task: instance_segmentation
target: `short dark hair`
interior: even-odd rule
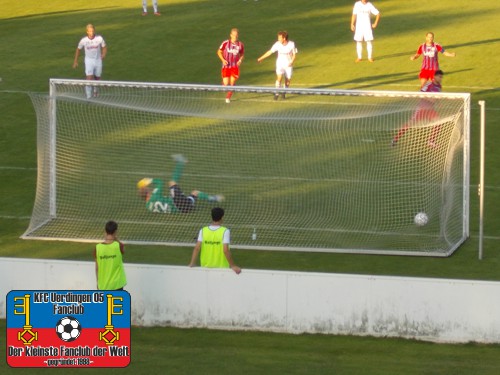
[[[444,72],[441,70],[436,70],[434,74],[435,75],[439,75],[444,76]]]
[[[278,35],[280,35],[284,38],[283,39],[288,41],[288,32],[286,31],[280,31],[279,30]]]
[[[105,230],[107,234],[113,234],[116,232],[118,228],[118,224],[114,221],[108,221],[105,226]]]
[[[224,214],[224,209],[219,207],[214,207],[211,211],[212,220],[216,222],[220,221],[223,218]]]

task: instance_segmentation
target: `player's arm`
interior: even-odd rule
[[[77,47],[74,58],[73,67],[74,68],[78,67],[78,60],[80,53],[80,49],[78,48]]]
[[[231,269],[237,274],[241,273],[241,268],[237,266],[232,258],[232,256],[229,248],[229,244],[225,243],[224,245],[223,243],[223,251],[226,258],[229,264]]]
[[[105,58],[107,54],[107,45],[104,45],[101,49],[101,59],[105,59]]]
[[[193,250],[191,261],[189,264],[189,267],[195,267],[201,248],[201,241],[197,241],[197,242]]]
[[[238,61],[237,62],[237,66],[240,66],[242,64],[244,56],[244,48],[242,48],[240,52],[240,56],[239,54],[240,57]]]
[[[449,57],[455,57],[456,55],[456,53],[454,52],[443,51],[443,55]]]
[[[409,60],[413,60],[412,61],[418,58],[422,53],[422,46],[420,46],[417,50],[417,52],[409,58],[411,59]]]
[[[95,269],[96,281],[98,284],[98,271],[97,254],[97,249],[95,246],[94,251],[95,265]]]
[[[273,51],[272,50],[268,50],[268,51],[258,58],[257,61],[258,62],[260,63],[263,60],[268,57],[272,54],[273,54]]]
[[[355,26],[357,17],[356,14],[353,13],[351,19],[351,31],[355,32]]]
[[[291,52],[291,56],[289,66],[292,66],[294,63],[296,57],[297,49],[298,48],[293,48],[293,50]]]
[[[223,50],[222,49],[218,49],[217,54],[219,58],[225,67],[228,63],[224,58],[223,54]]]
[[[381,16],[380,11],[376,16],[374,23],[372,24],[372,28],[374,29],[376,28],[378,24],[380,19],[380,14]]]

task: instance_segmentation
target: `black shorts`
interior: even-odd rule
[[[170,194],[173,200],[174,204],[179,211],[183,213],[187,213],[193,211],[195,207],[196,197],[192,195],[186,196],[184,194],[178,185],[174,185],[170,187]]]

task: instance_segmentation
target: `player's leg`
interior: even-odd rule
[[[419,75],[420,85],[421,83],[421,88],[430,80],[432,80],[434,75],[434,71],[423,69],[422,69]]]
[[[374,38],[373,35],[373,31],[371,27],[371,25],[366,25],[366,27],[363,34],[363,38],[366,43],[367,54],[368,60],[369,62],[373,62],[373,47],[372,42]]]
[[[355,62],[359,62],[362,61],[362,42],[357,40],[356,45],[357,58]]]
[[[362,61],[362,51],[363,33],[362,26],[357,24],[355,29],[354,40],[356,43],[356,51],[357,57],[355,61],[355,62],[359,62]]]
[[[177,183],[174,181],[170,181],[169,184],[170,195],[175,206],[179,211],[183,213],[187,213],[193,210],[195,205],[196,197],[191,195],[187,197],[184,194]]]
[[[406,123],[400,128],[397,134],[392,140],[391,145],[394,146],[395,146],[401,137],[406,133],[409,128],[410,127],[408,123]]]
[[[372,41],[367,41],[366,43],[368,59],[369,62],[373,62],[374,60],[372,56],[373,52],[373,48]]]
[[[230,77],[229,78],[229,84],[230,86],[234,86],[236,82],[239,77],[239,70],[237,70],[233,69],[233,70]],[[228,91],[227,95],[226,96],[226,102],[230,101],[232,97],[233,93],[233,91]]]
[[[143,16],[147,15],[147,0],[142,0],[143,12]]]
[[[153,5],[154,15],[159,16],[160,14],[158,10],[158,2],[157,0],[153,0]]]
[[[173,160],[174,159],[176,163],[174,169],[172,173],[171,180],[175,182],[175,183],[179,182],[183,172],[184,167],[187,162],[187,158],[181,154],[176,154],[172,155]]]
[[[439,124],[437,125],[435,125],[432,129],[431,135],[429,137],[428,141],[428,145],[431,147],[437,147],[437,138],[441,129],[441,125]]]
[[[223,67],[221,71],[222,83],[223,86],[228,86],[230,82],[230,77],[229,70],[227,67]],[[230,98],[231,96],[228,91],[228,93],[226,95],[226,103],[230,103]]]
[[[94,79],[96,80],[100,80],[102,75],[102,60],[98,60],[100,61],[96,61],[94,68]],[[98,96],[98,89],[99,88],[95,87],[93,89],[93,96],[96,97]]]
[[[285,79],[285,89],[289,88],[291,83],[292,72],[293,70],[291,66],[290,66],[285,69],[285,75],[284,73]],[[282,99],[285,99],[285,93],[282,94]]]
[[[436,147],[438,146],[437,142],[437,138],[440,132],[441,128],[441,124],[438,124],[433,126],[431,133],[428,139],[428,145],[431,147]],[[439,119],[439,114],[433,109],[428,109],[426,114],[428,121],[435,120]]]
[[[95,61],[86,59],[85,62],[85,68],[86,80],[94,80]],[[92,86],[85,86],[85,90],[87,99],[90,99],[92,96]]]
[[[190,195],[198,199],[213,202],[221,202],[224,200],[224,196],[219,194],[217,195],[211,195],[201,191],[197,190],[193,190]]]
[[[284,72],[282,71],[284,70],[279,67],[277,67],[276,72],[276,78],[275,85],[276,89],[280,89],[281,87],[283,74]],[[279,93],[275,91],[274,100],[277,100],[279,97]]]

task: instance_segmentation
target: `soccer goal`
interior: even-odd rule
[[[218,204],[226,210],[225,223],[231,230],[232,248],[295,251],[337,252],[432,256],[448,256],[464,242],[469,233],[469,94],[307,89],[279,91],[282,96],[275,100],[276,88],[236,87],[230,104],[225,101],[225,88],[221,86],[51,79],[50,94],[31,94],[38,120],[38,176],[36,198],[30,224],[22,238],[94,241],[102,239],[104,222],[111,219],[120,223],[120,238],[129,243],[141,244],[192,245],[199,229],[210,222],[210,209]],[[225,199],[221,202],[197,198],[194,210],[183,214],[167,204],[154,207],[145,195],[138,193],[138,181],[155,181],[164,187],[159,193],[169,197],[168,183],[173,177],[186,196],[195,190]],[[93,85],[95,96],[87,100],[84,88]],[[179,154],[187,160],[179,171]]]

